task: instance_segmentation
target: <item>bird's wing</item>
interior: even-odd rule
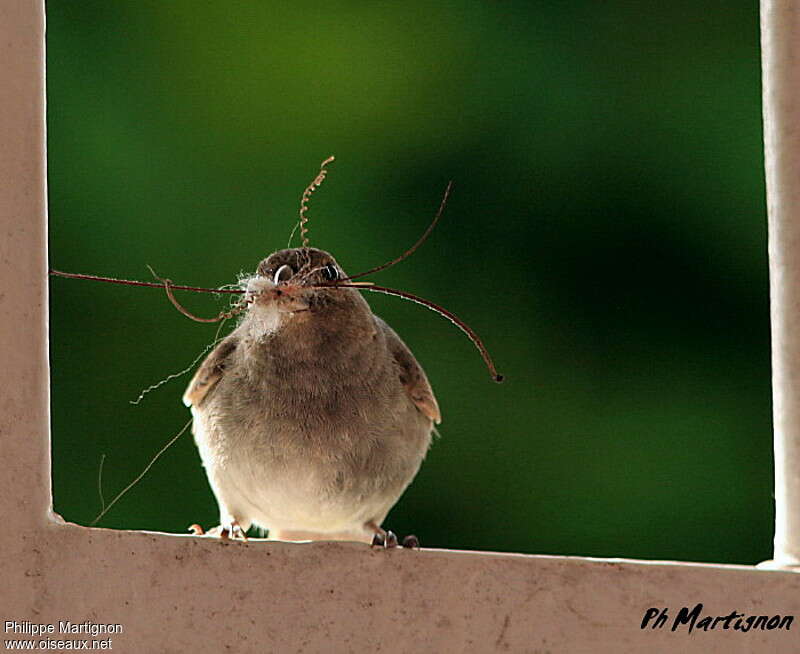
[[[188,386],[182,398],[185,405],[198,407],[222,377],[231,355],[235,350],[238,344],[238,339],[232,335],[222,340],[206,358],[198,369]]]
[[[385,335],[387,346],[400,368],[400,380],[412,400],[420,412],[437,424],[441,423],[441,416],[437,401],[425,373],[410,350],[391,327],[380,318],[375,316],[376,323]]]

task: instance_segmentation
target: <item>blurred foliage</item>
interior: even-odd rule
[[[329,249],[351,273],[388,260],[409,246],[430,221],[449,178],[455,186],[442,225],[414,258],[378,276],[379,282],[423,295],[459,314],[482,335],[508,382],[494,385],[469,342],[447,322],[415,305],[371,294],[366,299],[407,341],[428,372],[445,416],[441,432],[417,478],[386,521],[398,533],[416,532],[427,547],[753,563],[771,555],[772,488],[767,265],[761,141],[757,2],[656,2],[276,3],[117,2],[50,0],[48,8],[48,103],[51,263],[63,270],[147,279],[146,263],[178,283],[214,286],[229,282],[288,240],[301,193],[326,155],[338,157],[310,210],[312,244]],[[70,520],[87,524],[98,511],[97,476],[102,453],[106,499],[128,483],[189,417],[179,400],[188,376],[155,390],[137,407],[129,403],[143,388],[185,367],[213,339],[216,328],[186,321],[157,291],[53,278],[51,282],[54,508]],[[183,437],[100,523],[110,527],[181,531],[191,522],[216,525],[216,507],[190,436]],[[183,294],[186,305],[212,316],[225,300]]]

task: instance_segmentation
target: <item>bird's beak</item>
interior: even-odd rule
[[[305,296],[308,290],[298,284],[285,281],[275,282],[265,277],[257,277],[250,280],[247,287],[247,296],[255,306],[272,307],[283,313],[294,313],[306,311],[310,308]],[[279,278],[283,266],[275,273],[275,278]]]

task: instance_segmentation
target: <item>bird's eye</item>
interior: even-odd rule
[[[330,281],[334,281],[338,279],[339,275],[338,271],[332,264],[328,264],[322,268],[322,275],[325,280]]]
[[[292,278],[294,272],[290,266],[286,264],[279,266],[274,275],[273,283],[277,284],[282,281],[286,281]]]

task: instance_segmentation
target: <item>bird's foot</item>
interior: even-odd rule
[[[402,547],[408,549],[420,549],[420,543],[418,538],[414,535],[407,535],[402,542]]]
[[[371,543],[371,547],[381,547],[385,549],[397,548],[399,545],[397,536],[391,531],[385,530],[375,521],[369,521],[364,524],[365,529],[373,532],[373,538]],[[420,545],[417,537],[413,535],[407,535],[402,542],[402,546],[407,549],[419,549]]]
[[[209,530],[205,531],[201,525],[195,523],[189,526],[188,530],[195,535],[217,537],[223,540],[237,540],[248,541],[245,530],[240,526],[238,522],[234,520],[228,525],[224,526],[220,525]]]
[[[248,539],[245,531],[235,519],[230,524],[222,527],[220,534],[220,538],[224,540],[238,540],[247,541]]]
[[[381,547],[385,549],[395,548],[399,545],[397,537],[392,531],[381,530],[375,532],[371,545],[371,547]]]

